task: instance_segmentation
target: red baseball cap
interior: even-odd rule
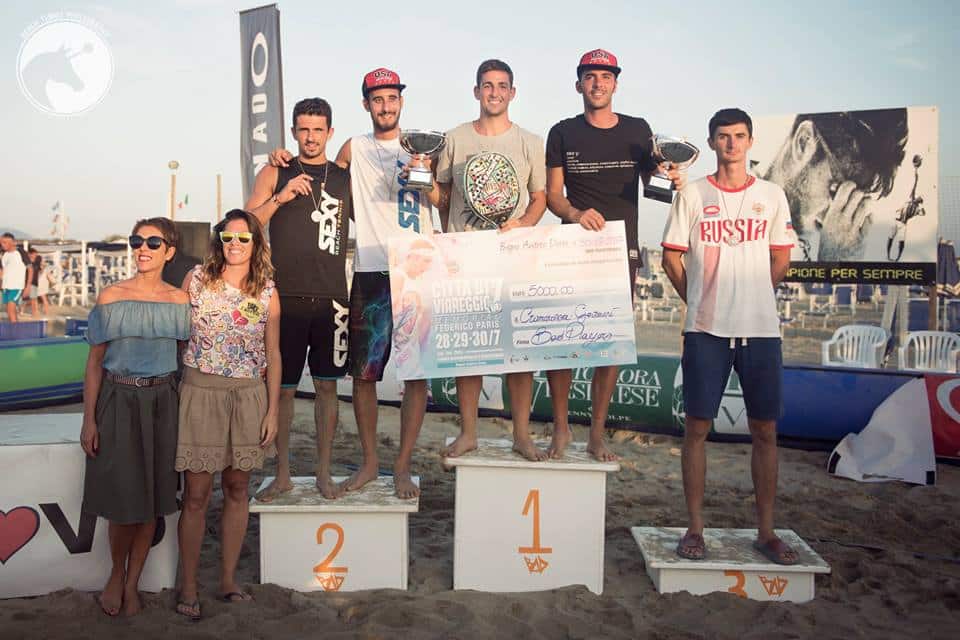
[[[616,56],[610,52],[603,49],[596,49],[588,52],[583,55],[577,68],[577,76],[579,77],[583,71],[593,69],[603,69],[612,71],[617,77],[622,70],[618,63]]]
[[[401,92],[407,86],[400,82],[399,75],[394,71],[384,68],[379,68],[367,73],[364,77],[362,87],[362,93],[365,99],[369,92],[381,88],[396,88]]]

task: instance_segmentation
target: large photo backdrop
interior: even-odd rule
[[[889,109],[798,114],[756,118],[754,129],[754,144],[750,154],[751,170],[758,176],[781,184],[787,195],[798,240],[786,280],[805,282],[927,284],[934,282],[937,254],[938,204],[938,113],[936,107],[910,107]]]

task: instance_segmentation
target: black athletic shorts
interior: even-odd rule
[[[338,379],[346,374],[348,365],[349,305],[346,298],[281,296],[280,347],[282,362],[282,378],[281,383],[283,387],[297,387],[301,378],[305,360],[309,363],[311,377],[322,379]]]

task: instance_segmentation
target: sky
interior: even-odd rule
[[[707,151],[690,171],[693,177],[713,171],[713,157],[705,145],[707,119],[720,107],[740,106],[756,117],[788,113],[937,105],[940,119],[940,176],[960,176],[960,91],[955,69],[960,59],[960,20],[952,2],[743,1],[721,11],[715,2],[623,2],[589,3],[548,0],[429,3],[405,2],[280,2],[286,125],[296,99],[324,96],[334,107],[331,156],[347,138],[370,130],[369,116],[362,110],[359,86],[364,73],[381,65],[396,70],[407,85],[402,126],[444,130],[477,117],[478,106],[471,92],[477,65],[486,58],[498,57],[513,66],[517,96],[510,109],[512,121],[544,137],[555,122],[583,111],[574,87],[576,62],[585,51],[602,47],[615,53],[623,69],[613,105],[618,112],[645,117],[656,132],[686,136]],[[6,186],[0,228],[16,228],[36,237],[50,235],[53,203],[61,201],[70,219],[69,236],[90,240],[127,232],[137,218],[166,214],[170,181],[167,162],[178,160],[177,199],[190,196],[178,219],[214,220],[216,175],[223,174],[223,208],[241,207],[239,11],[261,3],[212,0],[175,0],[164,2],[32,2],[0,7],[0,68],[7,69],[0,80],[7,151],[0,158]],[[34,25],[58,10],[80,15],[99,26],[114,63],[114,77],[103,100],[85,113],[66,117],[46,114],[25,98],[18,81],[18,54]],[[667,212],[666,204],[641,204],[640,241],[657,245]]]

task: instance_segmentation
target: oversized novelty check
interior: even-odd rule
[[[607,223],[601,232],[589,232],[576,225],[552,225],[517,229],[504,233],[489,231],[394,237],[389,244],[390,274],[394,323],[392,355],[400,380],[635,363],[636,353],[624,224],[620,221]]]

